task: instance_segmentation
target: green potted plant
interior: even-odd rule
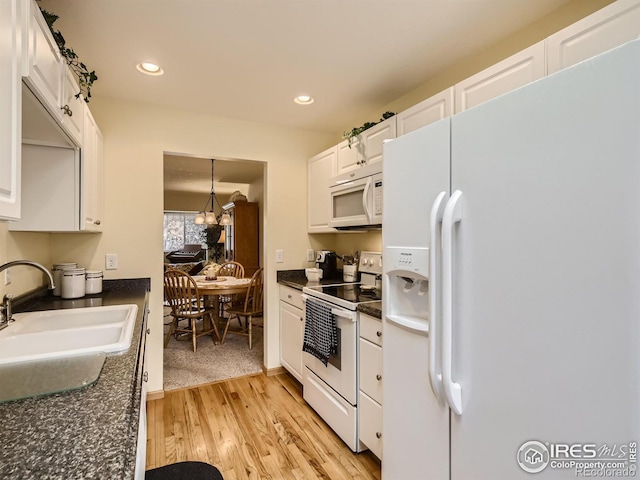
[[[217,224],[207,226],[202,232],[202,239],[206,244],[209,251],[209,260],[218,263],[224,256],[224,243],[219,243],[221,235],[224,230],[224,226]]]
[[[98,78],[95,71],[89,71],[85,64],[81,62],[78,56],[73,49],[66,46],[66,42],[61,32],[54,28],[54,23],[58,20],[59,16],[40,7],[40,9],[58,47],[61,54],[65,59],[68,66],[77,77],[80,90],[74,97],[79,98],[81,94],[87,104],[91,96],[91,88],[93,84]]]
[[[393,112],[388,111],[383,113],[379,121],[375,122],[365,122],[362,126],[353,128],[349,131],[343,133],[343,138],[348,139],[349,148],[351,148],[353,138],[359,136],[363,132],[372,127],[395,115],[395,113]]]

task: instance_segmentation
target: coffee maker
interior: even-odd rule
[[[329,279],[333,278],[337,276],[337,254],[333,251],[323,250],[317,252],[316,263],[317,268],[322,269],[322,279]]]

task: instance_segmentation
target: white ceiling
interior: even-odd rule
[[[92,90],[94,96],[110,97],[161,105],[224,117],[291,126],[337,134],[358,124],[387,104],[427,81],[430,77],[474,52],[485,48],[556,9],[569,0],[41,0],[41,5],[60,16],[56,26],[89,69],[95,69],[99,78]],[[159,63],[167,73],[154,78],[139,73],[134,66],[139,60]],[[315,96],[316,102],[309,106],[298,106],[292,98],[302,92]]]
[[[190,193],[209,193],[211,189],[211,159],[164,154],[164,191]],[[214,189],[216,194],[231,194],[237,190],[262,178],[264,165],[262,162],[252,161],[214,159]]]

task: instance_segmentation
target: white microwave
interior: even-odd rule
[[[376,163],[371,165],[364,166],[330,179],[329,184],[331,208],[329,226],[339,229],[346,229],[355,227],[370,226],[380,227],[382,223],[382,204],[383,196],[382,163]]]

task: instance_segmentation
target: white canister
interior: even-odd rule
[[[346,281],[351,282],[356,281],[357,271],[357,265],[343,265],[343,281]]]
[[[90,271],[86,271],[85,292],[87,294],[94,294],[101,293],[102,289],[103,271]]]
[[[72,269],[61,270],[60,274],[61,286],[61,297],[67,299],[79,298],[85,296],[85,268],[76,268]]]
[[[77,263],[73,262],[64,263],[54,264],[52,268],[52,273],[54,281],[54,285],[53,296],[61,296],[61,284],[60,271],[68,269],[77,268]]]

